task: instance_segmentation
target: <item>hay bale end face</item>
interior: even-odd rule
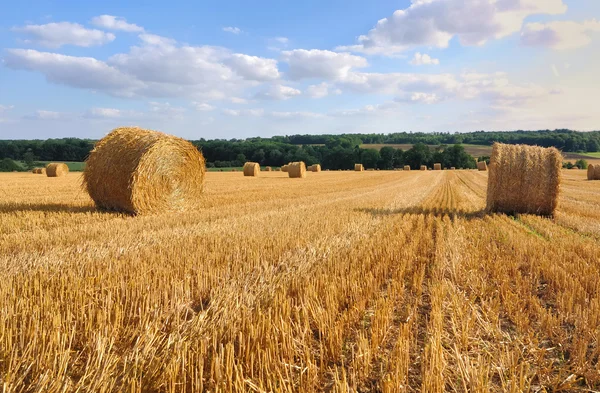
[[[287,165],[287,172],[289,176],[289,178],[305,178],[306,176],[306,167],[304,161],[299,161],[301,162],[294,162]]]
[[[307,170],[311,172],[321,172],[321,165],[319,164],[314,164],[308,167],[307,166]]]
[[[481,162],[477,162],[477,169],[480,171],[487,171],[487,165],[485,161],[479,161]]]
[[[60,177],[65,176],[69,173],[69,169],[67,165],[63,163],[51,163],[46,166],[46,173],[47,177]]]
[[[155,131],[136,128],[116,128],[97,143],[88,158],[83,177],[83,184],[98,207],[102,209],[126,212],[132,214],[149,214],[167,211],[182,211],[198,206],[203,187],[206,168],[203,155],[191,143],[180,138]]]
[[[357,171],[361,172],[364,171],[364,166],[361,164],[355,164],[354,170]]]
[[[255,177],[259,175],[260,171],[260,166],[258,163],[252,162],[246,162],[243,167],[243,172],[244,176],[246,176]]]
[[[491,212],[501,212],[511,214],[519,213],[528,214],[551,215],[555,212],[558,203],[559,189],[562,171],[562,156],[556,148],[544,148],[535,146],[519,145],[510,145],[495,143],[490,161],[487,196],[487,210]]]
[[[434,167],[433,170],[442,170],[442,166],[441,163],[434,163]]]
[[[405,165],[403,168],[404,171],[410,171],[411,169],[409,165]]]
[[[420,168],[421,171],[427,171],[427,166],[423,165],[421,165]]]

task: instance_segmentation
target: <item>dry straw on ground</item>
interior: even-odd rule
[[[69,169],[67,165],[63,163],[51,163],[46,166],[46,175],[49,177],[58,177],[65,176],[69,173]]]
[[[420,168],[421,171],[425,171],[427,170],[427,166],[423,165],[421,165]]]
[[[442,166],[441,163],[434,163],[434,170],[442,170]]]
[[[258,163],[254,162],[246,162],[243,167],[243,172],[244,176],[246,176],[255,177],[259,175],[260,171],[260,166]]]
[[[301,162],[295,162],[288,164],[288,166],[287,171],[290,178],[305,178],[306,176],[306,167],[304,161],[299,161]]]
[[[307,166],[307,170],[313,172],[321,172],[321,165],[319,164],[314,164],[308,167]]]
[[[364,171],[364,166],[361,164],[355,164],[354,170],[357,171]]]
[[[409,165],[405,165],[403,168],[404,171],[410,171],[411,169]]]
[[[477,169],[480,171],[487,171],[487,165],[485,161],[479,161],[481,162],[477,162]]]
[[[487,210],[492,212],[517,213],[527,213],[545,215],[552,215],[557,207],[561,177],[562,157],[559,151],[555,148],[544,148],[535,146],[519,145],[510,145],[495,143],[493,147],[489,171],[487,195]]]
[[[83,181],[84,186],[99,208],[126,212],[134,214],[158,213],[164,211],[182,211],[198,205],[203,188],[206,167],[203,155],[188,141],[159,132],[137,128],[119,128],[114,130],[96,144],[87,161]]]

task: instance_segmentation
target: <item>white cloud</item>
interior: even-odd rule
[[[238,34],[242,33],[242,30],[237,27],[233,27],[229,26],[230,27],[224,27],[221,29],[225,32],[226,32],[238,35]]]
[[[311,50],[298,49],[296,50],[282,52],[282,59],[289,64],[289,77],[294,80],[309,78],[320,78],[329,80],[333,80],[345,77],[353,68],[360,68],[368,66],[368,62],[365,58],[347,53],[340,53],[324,50],[319,50],[315,49]]]
[[[439,65],[440,63],[439,59],[433,58],[427,54],[422,54],[419,52],[415,53],[414,57],[410,62],[410,64],[417,66],[426,65]]]
[[[143,114],[139,112],[131,110],[124,110],[112,108],[95,107],[83,114],[83,118],[98,119],[118,119],[136,117],[141,117]]]
[[[115,35],[94,29],[88,29],[77,23],[63,22],[58,23],[50,23],[42,25],[27,25],[23,27],[13,28],[12,30],[22,34],[25,38],[25,42],[37,44],[49,48],[58,48],[65,45],[72,45],[84,47],[88,47],[102,45],[115,40]]]
[[[0,114],[8,111],[13,109],[15,107],[12,105],[0,105]]]
[[[91,23],[92,25],[110,30],[115,30],[129,32],[143,32],[144,28],[134,24],[127,23],[125,18],[109,15],[100,15],[92,18]]]
[[[398,112],[399,104],[395,102],[385,102],[381,104],[371,105],[367,105],[361,108],[334,111],[329,114],[329,116],[336,117],[354,117],[375,116],[379,116],[396,115]]]
[[[166,103],[158,102],[150,102],[150,112],[154,115],[164,118],[181,118],[186,109],[182,107],[176,107],[167,102]]]
[[[255,117],[260,117],[264,115],[264,110],[262,109],[245,109],[239,110],[227,109],[223,109],[222,112],[224,115],[234,117],[246,116]]]
[[[552,64],[551,67],[552,70],[554,75],[557,77],[560,77],[560,71],[559,73],[558,69],[555,64]]]
[[[247,104],[248,102],[248,100],[243,98],[237,97],[230,97],[229,100],[231,103],[238,104]]]
[[[205,112],[212,111],[216,108],[215,107],[206,103],[192,102],[193,105],[197,111]]]
[[[398,97],[394,100],[397,102],[414,103],[433,104],[439,101],[439,97],[434,93],[430,93],[414,92],[416,93],[407,94],[402,97]]]
[[[521,33],[521,43],[528,46],[537,46],[548,47],[557,50],[561,50],[574,49],[586,46],[592,42],[591,34],[595,32],[600,32],[600,22],[594,19],[580,23],[569,21],[561,21],[546,23],[528,23]]]
[[[268,114],[272,117],[282,119],[288,119],[309,118],[321,118],[326,117],[322,114],[311,112],[300,111],[282,112],[275,111]]]
[[[543,14],[555,15],[566,13],[567,7],[562,0],[413,0],[408,8],[395,11],[392,16],[379,20],[374,28],[365,35],[360,36],[356,45],[339,47],[338,50],[346,50],[389,55],[415,47],[424,46],[446,48],[452,38],[456,36],[463,45],[481,45],[491,39],[499,39],[519,31],[525,18],[530,15]]]
[[[280,43],[280,44],[287,45],[289,43],[289,39],[286,37],[275,37],[274,40]]]
[[[259,99],[270,100],[286,100],[293,97],[301,94],[300,90],[287,86],[276,84],[267,89],[260,92],[255,95],[255,98]]]
[[[277,62],[276,60],[241,54],[234,54],[227,60],[227,64],[239,75],[249,80],[264,81],[278,79],[280,75],[277,66]]]
[[[328,83],[324,82],[319,84],[314,85],[310,85],[306,90],[306,95],[312,98],[322,98],[327,96],[330,94],[334,94],[336,95],[341,94],[341,90],[337,89],[333,89],[330,93],[331,86]]]
[[[32,115],[25,116],[26,119],[39,120],[58,120],[66,118],[66,114],[64,113],[52,111],[44,110],[38,110]]]
[[[5,65],[13,69],[21,69],[42,72],[48,81],[73,87],[103,91],[120,96],[132,96],[134,91],[144,86],[139,82],[115,68],[93,58],[68,56],[60,54],[21,49],[8,49],[4,61]]]

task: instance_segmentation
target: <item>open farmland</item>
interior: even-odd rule
[[[81,187],[80,173],[56,179],[21,173],[0,174],[0,386],[3,392],[234,392],[372,392],[527,392],[592,391],[600,388],[600,182],[587,181],[585,170],[563,171],[562,193],[557,217],[488,215],[484,213],[487,171],[399,171],[307,173],[307,179],[289,179],[284,172],[262,173],[255,178],[236,173],[207,173],[203,206],[198,212],[134,217],[96,211]]]

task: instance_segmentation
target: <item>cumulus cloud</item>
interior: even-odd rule
[[[243,109],[239,110],[227,109],[223,109],[222,112],[224,115],[234,117],[246,116],[255,117],[259,117],[264,115],[264,110],[262,109]]]
[[[107,33],[100,30],[86,28],[80,24],[67,22],[60,22],[58,23],[50,23],[42,25],[27,25],[23,27],[12,28],[12,30],[23,35],[25,42],[39,45],[50,48],[58,48],[65,45],[71,45],[84,47],[88,47],[102,45],[115,40],[115,35],[111,33]]]
[[[347,53],[340,53],[324,50],[319,50],[315,49],[311,50],[298,49],[296,50],[282,52],[282,59],[289,64],[289,70],[288,74],[291,79],[296,80],[311,78],[317,78],[333,80],[345,77],[352,68],[362,68],[368,66],[368,62],[365,58]]]
[[[357,44],[338,48],[340,50],[346,50],[389,55],[420,46],[428,46],[442,48],[448,47],[450,40],[456,36],[463,45],[481,45],[491,39],[499,39],[517,32],[521,29],[524,19],[530,15],[541,14],[555,15],[565,13],[568,7],[561,0],[413,0],[408,8],[395,11],[392,16],[379,20],[374,28],[365,35],[359,36]]]
[[[327,96],[330,94],[341,94],[341,90],[336,88],[332,89],[330,85],[326,82],[314,85],[310,85],[306,90],[306,95],[312,98],[322,98]]]
[[[538,46],[551,48],[557,50],[561,50],[574,49],[587,46],[592,40],[591,34],[595,32],[600,32],[600,22],[594,19],[580,23],[572,21],[561,21],[546,23],[528,23],[521,33],[521,44],[528,46]]]
[[[216,108],[215,107],[209,104],[205,103],[193,102],[192,104],[198,112],[199,111],[204,112],[212,111]]]
[[[296,119],[300,118],[311,119],[322,118],[325,116],[319,113],[302,111],[291,111],[283,112],[275,111],[270,113],[269,112],[269,116],[280,119]]]
[[[236,73],[247,79],[259,81],[262,81],[278,79],[280,75],[277,66],[277,60],[264,58],[242,54],[234,54],[228,59],[227,63]]]
[[[275,84],[277,85],[273,85],[267,89],[260,92],[255,95],[255,98],[259,99],[268,100],[286,100],[301,94],[301,91],[297,89],[279,84]]]
[[[127,32],[143,32],[144,28],[134,24],[127,23],[125,18],[109,15],[100,15],[92,18],[91,23],[92,25],[110,30],[115,30]]]
[[[125,118],[138,117],[142,116],[142,113],[136,111],[130,110],[126,110],[111,108],[96,107],[92,108],[83,114],[83,118],[96,119],[121,119]]]
[[[407,94],[403,96],[396,97],[395,101],[397,102],[410,103],[414,103],[433,104],[439,101],[439,98],[436,93],[430,93],[414,92],[416,93]]]
[[[37,110],[34,114],[25,116],[24,118],[32,120],[58,120],[65,119],[68,115],[65,113],[53,111],[43,110]]]
[[[80,57],[22,49],[9,49],[4,59],[5,65],[12,69],[36,71],[42,73],[48,81],[78,88],[102,91],[115,96],[138,97],[188,97],[201,101],[214,100],[237,96],[246,89],[259,85],[262,81],[280,78],[276,60],[234,53],[223,47],[179,45],[175,40],[151,34],[140,34],[141,45],[131,47],[127,53],[118,53],[103,61],[88,57]]]
[[[433,58],[427,54],[421,54],[420,52],[416,52],[412,60],[411,59],[410,64],[417,66],[426,65],[439,65],[440,63],[439,59]]]
[[[231,33],[237,35],[241,33],[243,31],[237,27],[233,27],[229,26],[230,27],[224,27],[221,29],[225,32]]]

